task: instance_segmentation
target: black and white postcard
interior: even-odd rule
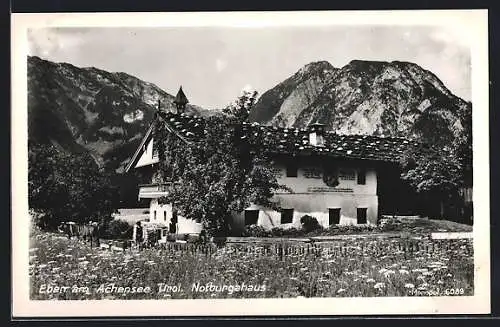
[[[490,313],[488,70],[487,10],[453,10],[445,11],[377,11],[165,13],[12,14],[12,163],[13,317],[174,316],[453,314]]]

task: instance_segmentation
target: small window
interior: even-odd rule
[[[171,223],[176,224],[178,223],[178,213],[176,209],[173,209],[172,214]]]
[[[297,177],[298,175],[298,168],[296,163],[288,163],[286,169],[286,176],[289,177]]]
[[[366,171],[363,169],[362,169],[358,171],[357,178],[357,184],[364,185],[366,184]]]
[[[367,220],[367,208],[357,208],[357,223],[360,224],[366,224]]]
[[[292,223],[293,221],[293,217],[294,209],[282,209],[281,214],[281,224]]]
[[[338,225],[340,222],[340,208],[329,208],[329,225]]]
[[[258,220],[259,212],[259,210],[245,210],[245,225],[250,225],[257,224]]]
[[[153,219],[154,220],[158,219],[157,218],[157,213],[155,209],[153,213],[154,214]]]
[[[164,211],[164,221],[168,220],[167,219],[167,213],[168,212]]]

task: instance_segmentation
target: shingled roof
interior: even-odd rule
[[[343,135],[332,132],[324,132],[324,145],[318,146],[310,144],[309,137],[310,130],[306,128],[282,128],[271,126],[261,125],[257,123],[243,123],[241,140],[247,139],[250,144],[261,144],[269,153],[282,154],[292,153],[298,155],[326,155],[338,158],[378,161],[397,162],[408,147],[419,145],[416,142],[401,138],[368,136],[369,135]],[[161,117],[171,130],[187,142],[196,142],[204,132],[205,119],[196,115],[178,114],[168,112],[162,112]]]

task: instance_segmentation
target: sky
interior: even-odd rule
[[[29,55],[35,55],[54,62],[67,62],[79,67],[94,67],[113,72],[125,72],[158,86],[174,96],[181,84],[190,102],[208,109],[224,107],[236,99],[243,89],[255,89],[261,94],[290,76],[310,62],[326,60],[339,69],[353,60],[406,61],[415,63],[437,75],[454,94],[466,100],[471,100],[470,47],[466,38],[451,27],[417,26],[338,26],[291,26],[258,28],[218,27],[145,27],[40,28],[28,30]]]

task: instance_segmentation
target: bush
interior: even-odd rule
[[[318,222],[316,218],[309,215],[305,215],[301,217],[300,222],[302,224],[302,228],[306,233],[311,232],[316,230],[320,230],[323,228],[322,227]]]
[[[288,229],[284,229],[279,227],[276,227],[271,230],[271,232],[272,236],[277,237],[288,236],[292,236],[296,237],[305,235],[303,230],[300,230],[294,227]]]
[[[210,242],[210,237],[208,235],[207,231],[203,229],[198,236],[197,240],[196,238],[196,243],[199,244],[206,244]]]
[[[114,219],[107,223],[104,228],[102,237],[112,239],[131,239],[133,231],[132,226],[127,222],[123,220],[118,219]]]
[[[270,237],[271,233],[261,226],[255,225],[250,225],[246,227],[242,233],[242,236],[247,237]]]
[[[275,227],[271,229],[271,232],[272,236],[278,236],[276,237],[284,236],[286,233],[287,232],[283,229],[279,227]]]
[[[345,235],[356,234],[366,232],[373,231],[377,229],[377,227],[376,226],[368,225],[333,225],[328,228],[325,232],[329,235],[336,235],[334,234]]]
[[[379,225],[380,230],[383,231],[394,231],[399,230],[401,229],[402,221],[396,218],[387,218],[385,219],[380,220]]]

